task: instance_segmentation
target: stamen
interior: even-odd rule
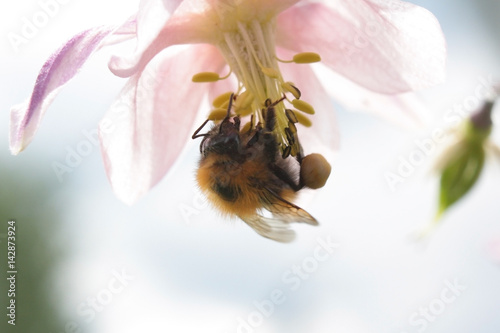
[[[232,71],[230,71],[226,76],[222,77],[217,73],[213,72],[203,72],[193,75],[192,80],[193,82],[198,83],[210,82],[214,82],[228,78],[232,73]]]
[[[239,109],[236,111],[236,115],[237,114],[241,116],[246,116],[251,114],[255,111],[251,108],[249,107],[245,109]]]
[[[291,129],[287,127],[286,129],[285,127],[285,132],[287,139],[290,144],[291,145],[292,145],[296,142],[295,141],[294,133],[292,133]]]
[[[276,57],[277,60],[283,63],[288,63],[307,64],[311,63],[320,62],[321,58],[319,54],[312,52],[304,52],[296,54],[295,54],[292,60],[283,60]]]
[[[220,105],[219,109],[220,108],[227,110],[229,106],[230,102],[230,100],[228,100],[224,102]]]
[[[211,111],[207,118],[212,121],[218,121],[222,120],[226,117],[227,113],[227,109],[222,108],[218,108]]]
[[[289,156],[290,156],[291,152],[291,146],[286,146],[284,150],[283,149],[282,158],[285,159]]]
[[[267,67],[261,67],[262,72],[267,76],[274,79],[279,79],[280,76],[279,72],[275,69]]]
[[[247,90],[245,91],[239,95],[237,97],[234,104],[235,113],[241,116],[246,116],[252,113],[253,113],[252,104],[254,100],[255,99],[253,95],[250,91]]]
[[[321,61],[321,58],[319,54],[311,52],[305,52],[297,54],[293,57],[293,62],[297,63],[298,64],[303,64],[319,62]]]
[[[298,120],[294,112],[290,109],[286,109],[285,112],[288,119],[291,123],[297,123],[298,121]]]
[[[308,103],[302,100],[295,99],[290,103],[297,109],[305,113],[313,115],[315,112],[314,108]]]
[[[283,79],[278,62],[312,63],[322,60],[318,54],[310,52],[298,53],[289,61],[283,61],[277,58],[275,52],[275,22],[247,21],[236,20],[236,25],[226,31],[218,46],[238,80],[238,89],[234,96],[232,113],[242,117],[252,115],[251,121],[255,120],[255,128],[266,126],[266,113],[273,107],[275,114],[275,123],[272,127],[274,135],[284,155],[296,156],[302,154],[295,124],[300,123],[308,128],[313,124],[304,114],[314,114],[314,108],[309,104],[300,100],[301,93],[294,83]],[[215,108],[210,117],[215,119],[221,117],[223,112],[217,109],[226,109],[230,93],[228,92],[216,98],[213,102]],[[200,73],[200,82],[214,82],[220,79],[217,75]],[[242,127],[242,131],[254,128],[252,124]],[[211,81],[204,80],[206,75]],[[292,105],[297,111],[291,111]]]
[[[221,108],[223,104],[227,102],[228,104],[230,96],[234,93],[230,91],[220,95],[213,100],[212,105],[217,108]]]
[[[299,123],[306,127],[311,127],[312,125],[312,123],[310,119],[301,113],[295,113],[296,119],[297,117],[298,123]]]
[[[284,91],[292,93],[292,94],[296,99],[300,99],[301,95],[301,93],[299,89],[295,86],[293,82],[283,82],[282,84],[281,82],[281,87]]]
[[[253,95],[250,91],[247,90],[237,96],[234,106],[235,106],[235,109],[245,109],[251,106],[252,102],[253,102],[255,97]]]

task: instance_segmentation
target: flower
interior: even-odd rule
[[[461,128],[456,132],[450,144],[443,153],[440,160],[436,163],[436,169],[441,173],[440,182],[440,187],[439,204],[435,222],[437,222],[448,209],[467,194],[473,187],[481,175],[487,154],[500,157],[500,150],[489,138],[493,128],[492,113],[495,103],[493,98],[484,102],[481,108],[480,108],[461,124]]]
[[[353,0],[348,1],[248,0],[142,0],[137,14],[119,27],[99,27],[82,32],[66,43],[47,60],[38,77],[31,98],[22,105],[16,106],[11,110],[10,150],[15,155],[30,143],[47,108],[63,86],[76,74],[91,54],[103,47],[122,40],[136,39],[136,52],[130,56],[113,56],[108,66],[115,75],[129,78],[118,99],[110,108],[100,125],[101,148],[108,177],[117,196],[128,204],[134,202],[162,179],[178,156],[191,132],[194,120],[203,97],[208,92],[211,101],[224,92],[247,93],[248,112],[257,116],[266,100],[276,101],[285,93],[303,101],[308,101],[318,111],[313,120],[314,126],[300,135],[320,136],[323,143],[334,147],[337,134],[330,100],[310,66],[299,64],[305,53],[320,54],[323,64],[349,80],[350,92],[362,94],[364,107],[378,109],[368,99],[383,103],[386,112],[392,112],[405,103],[405,98],[396,95],[442,82],[444,75],[445,43],[439,24],[432,14],[420,7],[400,1]],[[233,73],[237,80],[219,80],[214,83],[195,83],[190,79],[199,72]],[[284,139],[284,103],[280,103],[276,135]],[[342,85],[333,89],[340,100],[346,100]],[[281,59],[290,59],[295,56],[295,63],[279,63]],[[303,125],[309,125],[309,120],[301,115]],[[112,123],[113,131],[103,130]]]

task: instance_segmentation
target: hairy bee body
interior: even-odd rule
[[[301,222],[317,226],[317,221],[308,213],[291,202],[295,199],[297,193],[304,185],[302,180],[300,167],[302,159],[299,153],[297,157],[287,156],[283,157],[273,131],[276,120],[273,105],[269,105],[265,111],[264,127],[260,123],[254,126],[252,120],[249,127],[244,130],[240,130],[240,120],[238,116],[230,117],[231,103],[226,117],[221,123],[216,125],[206,134],[197,134],[208,120],[193,134],[193,138],[204,136],[200,146],[201,157],[196,177],[200,188],[211,203],[225,216],[238,216],[256,231],[263,236],[277,241],[288,242],[294,239],[295,232],[288,227],[291,222]],[[270,213],[272,217],[264,216],[264,209]]]
[[[289,163],[294,161],[282,160],[278,153],[277,149],[272,150],[264,146],[264,135],[250,147],[245,147],[252,138],[258,133],[255,129],[240,135],[241,142],[238,150],[232,150],[222,154],[212,151],[208,148],[206,154],[200,161],[197,176],[198,183],[212,203],[225,215],[236,215],[243,218],[257,214],[261,210],[277,203],[278,199],[268,193],[274,193],[285,200],[290,201],[296,197],[296,192],[287,184],[279,178],[269,169],[269,165],[275,163],[281,169],[290,172],[292,167]],[[273,137],[266,137],[268,147],[277,147]]]

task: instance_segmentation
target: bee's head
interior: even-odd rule
[[[201,146],[201,151],[204,156],[211,152],[222,155],[237,156],[240,150],[239,120],[237,117],[226,117],[219,125],[215,126],[203,140]]]

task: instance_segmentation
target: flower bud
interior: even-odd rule
[[[491,115],[494,103],[493,101],[486,101],[480,109],[479,109],[464,122],[462,130],[459,134],[459,138],[454,145],[450,146],[442,158],[441,169],[439,206],[437,217],[438,218],[451,206],[467,194],[468,191],[473,187],[480,175],[484,164],[488,139],[491,133],[492,127]]]
[[[438,218],[452,205],[460,199],[470,190],[477,180],[483,168],[485,157],[485,151],[481,143],[466,141],[462,141],[460,149],[455,150],[455,155],[450,157],[441,174],[439,203]]]

